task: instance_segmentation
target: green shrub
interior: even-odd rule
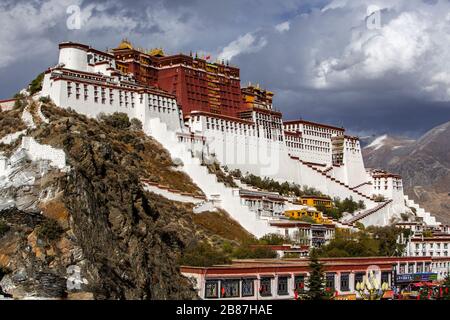
[[[101,114],[99,115],[99,119],[104,122],[108,125],[118,129],[126,129],[130,127],[131,123],[127,114],[125,113],[116,112],[110,115]]]
[[[241,179],[242,178],[242,174],[240,170],[238,169],[234,169],[236,170],[232,170],[230,173],[230,175],[238,179]]]
[[[42,96],[44,97],[40,97],[39,100],[41,102],[46,104],[51,102],[51,100],[49,96]]]
[[[24,95],[20,93],[18,93],[14,95],[14,99],[16,99],[14,105],[13,109],[20,109],[25,107],[27,103]]]
[[[277,256],[276,252],[271,249],[267,247],[262,246],[260,247],[252,247],[245,245],[237,248],[236,249],[233,253],[233,258],[238,259],[272,259],[277,257]]]
[[[399,256],[404,252],[405,245],[397,243],[398,236],[404,231],[402,229],[391,226],[380,227],[370,226],[363,230],[352,233],[337,228],[335,238],[326,245],[321,247],[318,252],[321,257],[335,257],[344,256],[353,257],[376,256]]]
[[[32,95],[42,90],[42,85],[44,77],[44,73],[40,73],[29,85],[29,89],[30,95]]]
[[[299,197],[305,195],[309,195],[324,196],[321,192],[313,188],[305,186],[302,187],[296,184],[291,184],[287,182],[280,183],[272,179],[267,178],[262,178],[253,174],[249,174],[241,178],[241,181],[244,183],[260,189],[278,193],[285,196],[294,195]],[[231,174],[236,177],[241,174],[239,170]]]
[[[59,239],[63,232],[63,230],[59,224],[55,220],[51,219],[47,219],[42,222],[36,229],[37,233],[37,237],[41,239],[46,240],[50,242]]]
[[[214,174],[216,175],[217,179],[217,181],[222,183],[226,185],[227,187],[236,188],[237,186],[233,179],[233,175],[225,173],[221,168],[219,163],[216,162],[208,164],[204,163],[203,165],[206,165],[207,168],[209,173]]]
[[[231,262],[227,255],[223,252],[214,248],[206,243],[201,242],[191,246],[187,249],[179,260],[179,264],[182,265],[190,266],[207,267],[218,264],[226,264]]]
[[[382,195],[378,194],[380,195],[374,195],[372,196],[372,200],[376,202],[382,202],[386,201],[386,198]]]
[[[284,244],[288,242],[284,237],[278,234],[272,233],[271,234],[267,234],[260,238],[259,241],[261,244],[272,245],[280,245]]]
[[[143,129],[143,125],[141,121],[140,120],[136,118],[132,118],[130,122],[131,126],[131,129],[135,131],[139,131]]]

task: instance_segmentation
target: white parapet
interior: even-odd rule
[[[0,154],[0,177],[6,175],[7,173],[7,160],[9,160],[5,156]]]
[[[422,208],[416,203],[406,195],[405,194],[404,198],[406,205],[411,208],[414,208],[416,216],[423,219],[424,222],[429,226],[436,226],[441,225],[441,223],[436,221],[436,218]]]
[[[34,137],[23,137],[22,140],[21,148],[24,149],[28,157],[33,161],[47,160],[50,161],[50,165],[55,167],[61,170],[67,169],[66,162],[66,156],[63,150],[54,148],[50,146],[41,144],[35,141]]]

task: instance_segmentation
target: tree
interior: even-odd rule
[[[181,258],[180,258],[178,263],[181,265],[208,267],[217,264],[225,264],[230,263],[231,260],[228,257],[223,251],[215,249],[212,246],[205,242],[199,242],[189,246],[186,250]]]
[[[141,131],[143,129],[143,125],[141,121],[140,120],[136,118],[132,118],[130,122],[131,126],[131,129],[135,131]]]
[[[44,77],[44,73],[40,73],[29,85],[29,92],[31,96],[37,92],[41,91]]]
[[[323,299],[326,295],[325,290],[325,278],[324,273],[323,264],[319,262],[318,257],[313,250],[310,257],[310,265],[309,263],[310,274],[307,280],[308,291],[307,294],[308,298],[312,300],[319,300]]]
[[[271,245],[281,245],[286,243],[287,241],[288,240],[284,237],[278,234],[272,233],[268,234],[267,234],[260,238],[259,242],[262,244]]]
[[[440,295],[440,299],[445,300],[450,300],[450,274],[448,275],[447,275],[444,281],[439,290]]]
[[[112,114],[111,115],[99,114],[98,118],[103,121],[108,125],[118,129],[126,129],[130,127],[131,125],[128,115],[126,113],[116,112]]]
[[[273,259],[277,257],[277,253],[268,247],[256,247],[252,248],[252,247],[245,245],[243,245],[238,247],[232,252],[231,257],[234,259]]]
[[[373,234],[373,238],[378,239],[379,245],[379,256],[399,256],[403,253],[405,246],[404,244],[398,243],[398,239],[401,233],[402,233],[402,229],[398,228],[394,226],[390,226],[380,227],[371,226],[366,229]]]

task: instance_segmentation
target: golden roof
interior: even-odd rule
[[[132,44],[127,40],[125,39],[119,44],[118,49],[133,49]]]
[[[164,52],[162,48],[156,48],[149,50],[148,54],[152,56],[161,57],[165,56]]]

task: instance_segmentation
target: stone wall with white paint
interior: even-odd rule
[[[63,150],[54,148],[50,146],[41,144],[35,141],[34,137],[23,137],[22,139],[21,148],[25,150],[28,157],[33,161],[45,160],[49,160],[51,165],[59,169],[66,169],[66,156]]]
[[[0,154],[0,177],[3,176],[5,176],[7,173],[7,161],[8,161],[7,157],[4,156]]]

